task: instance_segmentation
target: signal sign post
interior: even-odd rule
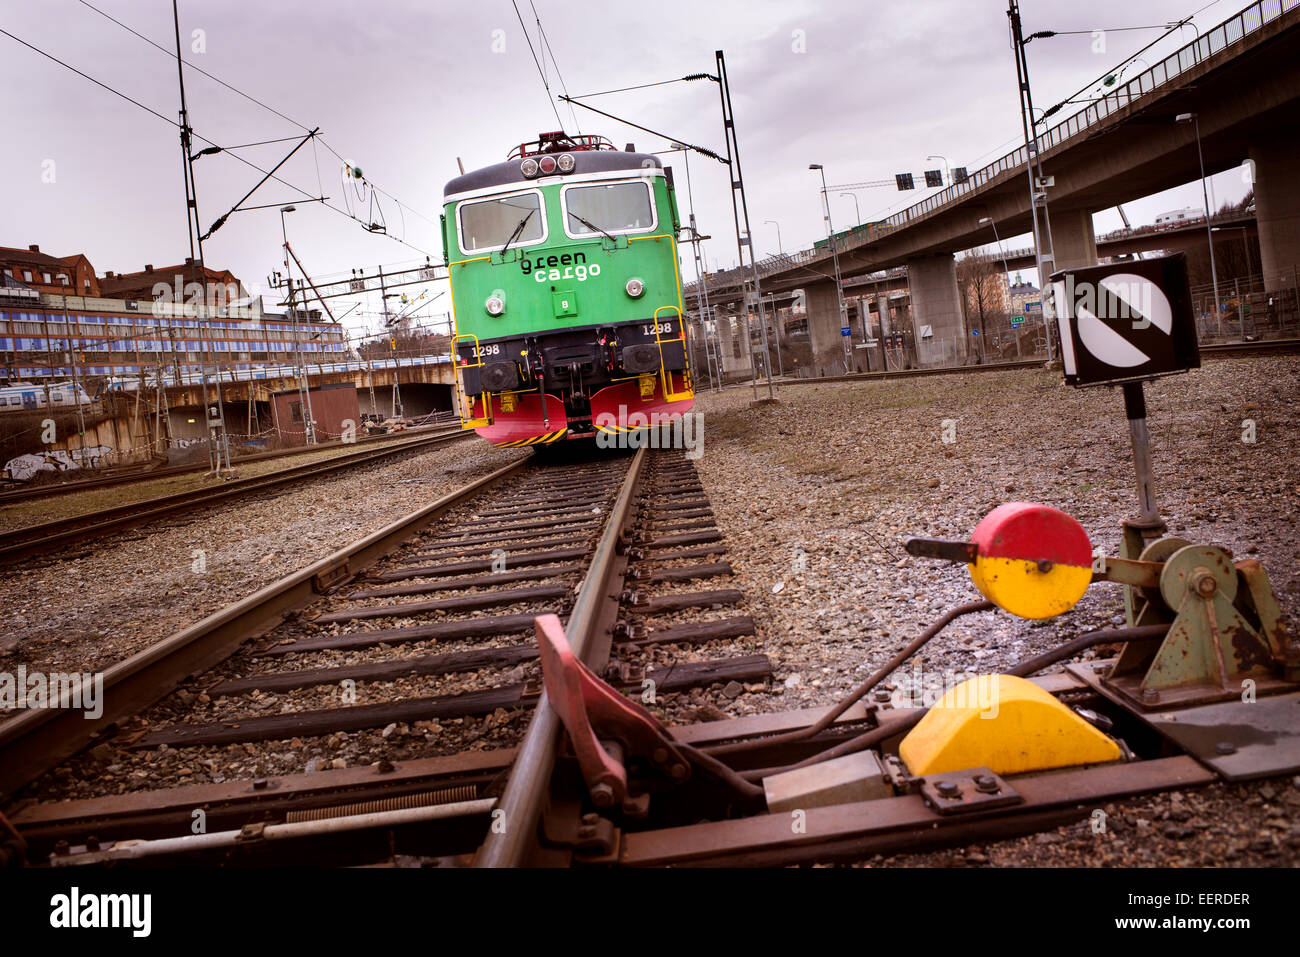
[[[1166,530],[1155,498],[1143,386],[1146,380],[1187,371],[1200,365],[1185,255],[1179,254],[1162,258],[1057,272],[1051,276],[1066,381],[1073,386],[1120,385],[1123,390],[1133,452],[1139,503],[1139,516],[1124,522],[1123,558],[1139,558],[1149,542],[1160,538]]]

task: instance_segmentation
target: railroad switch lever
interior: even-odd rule
[[[1013,614],[1030,619],[1043,619],[1059,615],[1073,607],[1082,597],[1092,579],[1093,550],[1087,533],[1070,515],[1048,506],[1022,502],[1001,504],[982,519],[967,543],[926,538],[910,538],[905,544],[906,552],[915,556],[968,564],[973,583],[986,598]]]
[[[602,808],[620,806],[628,816],[644,816],[648,809],[648,795],[633,796],[629,794],[625,759],[639,759],[662,770],[669,777],[680,782],[690,777],[691,765],[665,729],[650,713],[605,683],[574,655],[558,615],[548,614],[534,618],[547,697],[567,731],[594,804]]]

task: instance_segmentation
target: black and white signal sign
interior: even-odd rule
[[[1196,330],[1184,254],[1057,272],[1051,276],[1066,382],[1076,386],[1119,383],[1183,372],[1200,365]]]

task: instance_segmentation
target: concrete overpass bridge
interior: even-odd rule
[[[1098,259],[1112,259],[1154,251],[1185,251],[1206,246],[1205,218],[1201,216],[1172,228],[1141,227],[1116,231],[1097,238],[1096,247]],[[897,266],[886,270],[854,276],[843,280],[845,297],[874,297],[881,293],[896,293],[908,290],[907,266]],[[725,307],[745,301],[745,290],[741,283],[740,270],[731,270],[711,277],[707,285],[710,304]],[[1031,247],[990,251],[990,256],[995,266],[1004,264],[1007,271],[1030,269],[1036,266],[1035,250]],[[1212,228],[1242,232],[1246,240],[1254,244],[1258,242],[1257,222],[1253,215],[1213,216]],[[797,286],[772,290],[765,284],[763,290],[765,299],[774,294],[779,305],[792,300]],[[802,285],[830,278],[819,270],[807,269]],[[694,302],[695,282],[684,286],[688,307]]]
[[[1200,179],[1196,131],[1192,124],[1174,122],[1177,114],[1196,113],[1207,176],[1252,162],[1256,197],[1256,228],[1266,289],[1291,288],[1300,258],[1300,184],[1295,176],[1300,159],[1300,0],[1259,0],[1136,77],[1039,136],[1044,174],[1055,179],[1048,196],[1056,269],[1095,265],[1101,255],[1092,225],[1092,213]],[[914,327],[931,326],[936,343],[961,341],[963,309],[956,279],[955,252],[991,243],[993,231],[979,220],[991,217],[999,235],[1020,235],[1032,230],[1026,163],[1029,151],[1025,146],[970,174],[969,181],[947,188],[840,244],[841,275],[849,278],[906,267]],[[842,353],[838,307],[829,245],[759,262],[763,294],[801,288],[806,291],[814,365],[822,373],[835,369]],[[727,286],[739,288],[747,277],[737,269],[710,281],[710,300],[726,301]],[[924,364],[941,364],[962,358],[939,349],[919,357]]]
[[[95,401],[94,429],[87,428],[93,443],[120,450],[138,449],[142,456],[165,446],[164,435],[174,442],[185,443],[207,438],[205,404],[215,401],[215,371],[205,387],[197,373],[186,373],[181,382],[164,380],[162,407],[167,421],[163,428],[156,420],[159,398],[152,379],[142,384],[139,377],[122,377],[111,380]],[[340,385],[354,385],[361,414],[391,415],[394,387],[398,390],[405,415],[415,417],[456,409],[456,372],[449,355],[431,355],[382,360],[348,359],[335,362],[306,362],[306,380],[311,390]],[[220,384],[225,419],[231,434],[255,433],[267,424],[272,394],[298,390],[298,378],[292,365],[269,364],[241,370],[222,369]]]

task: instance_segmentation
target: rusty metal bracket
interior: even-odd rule
[[[959,771],[925,776],[921,781],[920,793],[927,804],[939,814],[945,816],[985,810],[1022,803],[1024,798],[1002,778],[987,768],[981,767]]]
[[[613,862],[620,846],[620,831],[610,820],[594,813],[577,814],[577,808],[551,806],[544,811],[541,818],[542,837],[547,846],[569,848],[586,863]]]
[[[338,585],[349,577],[349,563],[345,558],[341,563],[330,568],[320,571],[313,576],[313,587],[316,592],[323,593]]]
[[[645,760],[680,782],[690,775],[690,765],[668,733],[651,714],[602,681],[574,655],[558,616],[549,613],[534,619],[547,696],[568,733],[593,802],[600,807],[621,806],[627,814],[645,814],[645,801],[629,795],[624,755]]]
[[[972,564],[976,561],[979,552],[978,545],[969,541],[964,542],[918,537],[911,537],[905,542],[904,549],[913,556],[967,564]]]

